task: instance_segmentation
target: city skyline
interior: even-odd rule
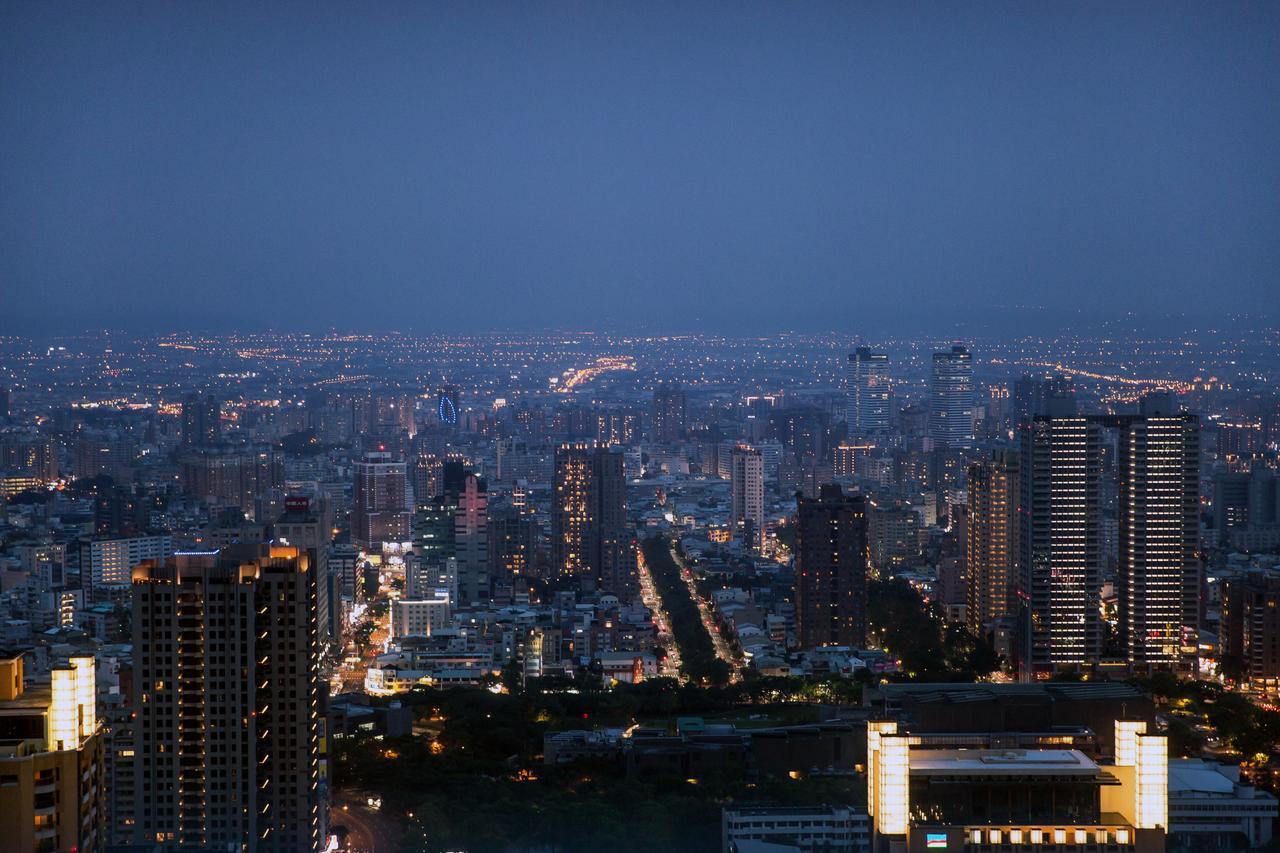
[[[513,853],[922,853],[933,850],[1170,853],[1280,850],[1280,157],[1280,4],[1138,0],[1057,4],[610,2],[112,3],[0,2],[0,689],[0,853]]]

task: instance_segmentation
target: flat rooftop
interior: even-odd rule
[[[1079,776],[1083,778],[1098,778],[1102,772],[1098,765],[1079,750],[1069,749],[1022,750],[954,749],[938,750],[914,749],[909,752],[910,774],[920,776],[1000,776],[1011,775]]]

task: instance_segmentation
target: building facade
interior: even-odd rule
[[[214,552],[176,555],[165,563],[145,563],[133,572],[133,645],[135,650],[132,704],[135,712],[135,843],[157,840],[191,846],[226,846],[252,853],[319,850],[323,847],[327,823],[327,792],[320,768],[324,705],[316,629],[315,599],[308,553],[296,547],[242,544]]]
[[[929,436],[938,443],[953,447],[968,447],[974,443],[974,417],[975,393],[972,356],[965,347],[957,345],[946,352],[933,353],[930,399]]]
[[[846,420],[852,433],[863,435],[888,432],[890,423],[890,401],[891,395],[890,360],[888,354],[873,352],[869,347],[858,347],[848,357]]]
[[[839,645],[860,648],[866,643],[867,561],[867,519],[862,497],[843,495],[839,485],[824,485],[816,499],[799,498],[796,525],[796,628],[799,647],[808,649],[826,645]]]

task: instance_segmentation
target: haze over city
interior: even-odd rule
[[[670,331],[917,330],[1004,319],[1041,328],[1140,314],[1274,315],[1275,270],[1280,267],[1280,165],[1272,143],[1280,134],[1280,10],[1274,4],[1114,3],[884,7],[855,4],[378,4],[130,4],[126,7],[10,2],[0,12],[0,241],[1,330],[87,330],[400,328],[408,331],[586,329]]]

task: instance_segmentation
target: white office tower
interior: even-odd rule
[[[973,413],[975,402],[972,357],[965,347],[957,345],[947,352],[934,353],[932,367],[929,436],[942,445],[953,447],[969,447],[974,443],[974,417]]]

